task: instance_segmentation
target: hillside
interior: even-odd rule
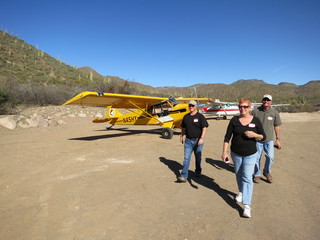
[[[0,31],[0,111],[8,105],[13,106],[22,104],[31,105],[29,104],[44,105],[52,104],[59,105],[77,93],[83,91],[93,91],[132,94],[155,96],[190,97],[207,97],[218,98],[224,101],[236,101],[243,97],[247,97],[255,101],[260,101],[263,94],[268,93],[274,96],[274,103],[292,103],[296,105],[307,105],[313,109],[320,106],[320,80],[315,81],[311,81],[304,85],[298,86],[292,83],[283,82],[277,85],[269,84],[259,79],[239,80],[229,85],[221,83],[219,84],[196,84],[192,86],[180,87],[155,87],[122,79],[121,76],[103,76],[90,67],[81,67],[71,66],[58,59],[52,57],[41,50],[6,32]]]

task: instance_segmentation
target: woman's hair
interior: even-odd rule
[[[251,108],[252,103],[249,99],[245,98],[242,98],[241,100],[240,98],[239,105],[241,105],[241,103],[247,103],[249,107],[250,106]]]

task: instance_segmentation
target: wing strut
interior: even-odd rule
[[[158,119],[152,116],[152,115],[141,108],[133,102],[129,100],[130,103],[135,107],[142,112],[144,116],[148,118],[157,120],[158,122]],[[126,110],[128,110],[132,112],[133,112],[132,110],[128,109]]]

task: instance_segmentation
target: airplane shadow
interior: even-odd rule
[[[193,183],[194,182],[207,188],[216,192],[229,206],[238,211],[241,217],[242,209],[234,200],[236,194],[232,192],[222,188],[216,183],[215,183],[214,179],[202,174],[201,177],[196,177],[196,176],[195,172],[189,170],[189,176],[188,181],[191,187],[198,189],[198,186]],[[179,170],[183,169],[181,164],[173,160],[167,159],[164,157],[160,157],[159,160],[163,163],[174,173],[176,177],[181,176]]]
[[[224,169],[233,173],[235,173],[234,170],[234,165],[232,163],[228,164],[227,164],[224,162],[220,160],[215,160],[210,158],[206,158],[205,161],[209,164],[216,168],[216,169],[220,170]]]
[[[132,129],[124,128],[118,128],[116,129],[108,129],[94,130],[97,131],[108,131],[106,132],[115,131],[121,131],[124,133],[119,133],[102,135],[98,135],[83,137],[75,138],[71,138],[67,140],[76,140],[91,141],[95,140],[112,138],[121,137],[131,135],[140,134],[144,133],[145,134],[156,134],[161,136],[161,132],[162,128],[143,130]],[[177,132],[174,132],[174,135],[178,135],[181,133]]]

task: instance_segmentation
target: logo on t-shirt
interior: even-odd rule
[[[192,121],[195,122],[199,122],[199,120],[200,119],[196,118]]]
[[[254,123],[250,123],[249,126],[249,128],[255,128],[256,125]]]
[[[272,116],[268,116],[267,119],[272,121],[273,119],[273,117]]]

